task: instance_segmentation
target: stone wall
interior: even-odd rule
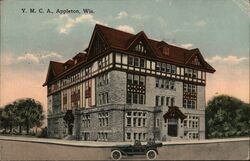
[[[67,126],[64,120],[63,119],[64,114],[54,114],[53,116],[49,115],[48,118],[48,136],[54,138],[62,138],[66,136],[67,134]]]

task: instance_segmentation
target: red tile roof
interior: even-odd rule
[[[201,52],[196,48],[197,49],[192,49],[190,50],[173,45],[167,43],[163,41],[159,41],[147,38],[146,34],[142,31],[136,34],[136,35],[122,31],[108,27],[97,24],[95,28],[101,32],[104,38],[109,44],[110,48],[116,48],[121,49],[126,51],[129,46],[129,45],[139,37],[143,35],[147,40],[149,43],[150,47],[152,47],[155,54],[159,59],[163,59],[164,60],[173,62],[181,65],[186,64],[186,63],[193,54],[197,54]],[[209,72],[215,72],[214,68],[209,65],[203,58],[201,54],[199,54],[199,57],[204,61],[205,69]],[[168,56],[164,55],[160,49],[165,46],[169,49],[169,51],[170,55]]]
[[[57,62],[53,61],[50,61],[48,72],[47,74],[45,84],[44,82],[43,86],[48,85],[46,84],[50,81],[49,78],[50,76],[55,77],[56,77],[61,74],[64,70],[64,63]]]
[[[163,41],[159,41],[148,38],[146,34],[142,31],[136,34],[133,34],[122,31],[108,27],[96,24],[94,31],[98,32],[108,44],[111,49],[116,49],[125,51],[129,50],[129,47],[140,38],[144,39],[147,44],[152,51],[154,56],[162,61],[171,62],[175,64],[184,65],[189,65],[191,64],[187,64],[191,58],[195,55],[199,57],[202,62],[203,66],[202,68],[208,72],[215,72],[215,69],[206,62],[197,48],[189,50],[167,43]],[[79,53],[73,57],[73,60],[70,59],[64,63],[55,62],[51,61],[50,64],[49,71],[51,67],[55,77],[60,76],[68,71],[74,67],[74,68],[87,61],[88,60],[89,50],[90,46],[85,49],[87,53]],[[168,48],[170,53],[168,56],[163,54],[162,49],[164,47]],[[73,64],[75,59],[78,59],[78,64]],[[46,79],[45,86],[48,82],[48,74]],[[64,68],[65,65],[68,65],[67,69]],[[191,65],[192,67],[196,67],[194,66]],[[94,33],[92,36],[93,37]]]

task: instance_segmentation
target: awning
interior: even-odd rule
[[[175,118],[173,119],[179,119],[180,117],[181,121],[182,122],[187,116],[182,113],[179,108],[180,107],[174,106],[170,106],[168,110],[163,116],[163,117],[166,121],[166,119],[171,119]]]

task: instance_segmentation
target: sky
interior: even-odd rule
[[[94,27],[96,23],[115,28],[135,34],[143,30],[148,37],[158,40],[162,40],[189,49],[198,48],[208,63],[212,65],[217,71],[213,74],[207,74],[206,98],[207,102],[217,95],[224,94],[233,96],[249,103],[249,23],[250,17],[248,0],[188,0],[190,1],[179,0],[82,0],[69,1],[63,0],[59,1],[53,0],[2,0],[1,5],[1,59],[0,70],[1,74],[0,91],[0,107],[17,99],[28,97],[32,97],[41,102],[46,110],[47,106],[46,92],[46,88],[42,86],[46,78],[49,61],[59,61],[63,62],[71,58],[77,53],[82,51],[88,46]],[[62,10],[68,9],[79,10],[79,13],[56,13],[57,9]],[[93,12],[84,14],[83,9],[88,9]],[[30,8],[34,8],[37,13],[30,13]],[[40,8],[45,13],[38,13]],[[46,13],[48,9],[54,13]]]

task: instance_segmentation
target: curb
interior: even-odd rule
[[[132,142],[94,142],[76,141],[72,142],[68,140],[42,139],[40,138],[38,139],[34,138],[22,137],[12,137],[0,136],[0,140],[12,141],[25,142],[35,143],[50,144],[68,146],[81,147],[100,148],[110,148],[114,147],[118,145],[133,144]],[[243,138],[223,139],[218,139],[208,140],[192,141],[174,142],[175,141],[169,142],[162,142],[164,147],[165,146],[184,145],[200,144],[204,144],[221,143],[233,142],[250,141],[250,137],[248,138]],[[103,145],[101,144],[106,144],[108,143],[111,145]]]

